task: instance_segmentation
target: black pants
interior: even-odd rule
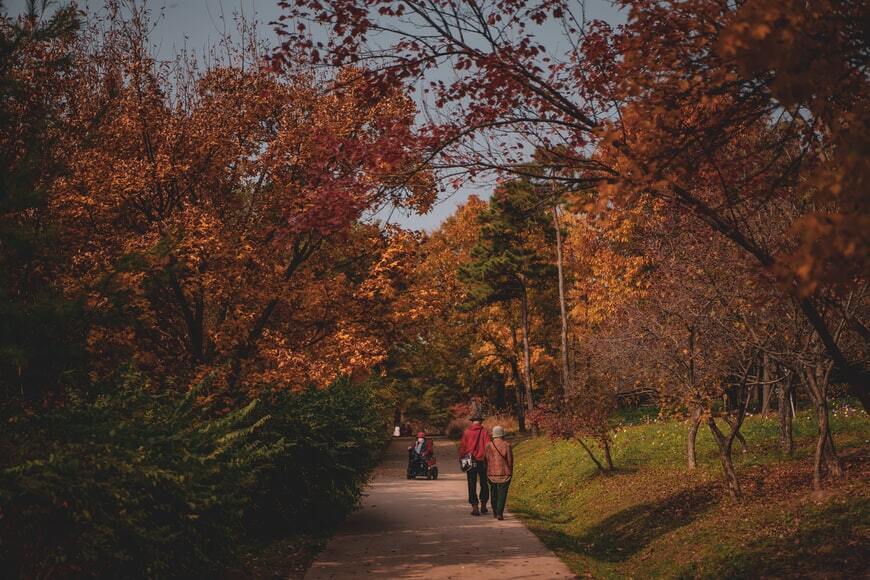
[[[479,502],[484,503],[488,502],[490,493],[486,474],[487,468],[485,462],[477,462],[477,466],[466,472],[468,484],[468,488],[469,504],[477,504]],[[478,497],[477,486],[478,480],[480,484],[480,491]]]
[[[490,482],[489,484],[491,488],[492,500],[492,510],[495,515],[503,515],[505,507],[510,481],[503,483],[496,483]]]

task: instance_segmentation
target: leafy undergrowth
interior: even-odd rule
[[[864,577],[870,570],[865,557],[870,547],[870,420],[861,412],[840,408],[832,418],[835,440],[847,469],[844,479],[827,482],[824,492],[811,492],[811,456],[816,426],[811,415],[798,414],[795,424],[797,451],[792,459],[778,452],[778,425],[775,418],[750,417],[744,429],[749,451],[735,451],[735,460],[745,497],[738,505],[730,500],[725,490],[713,441],[708,431],[698,433],[699,468],[690,473],[684,468],[685,424],[677,422],[653,421],[621,426],[616,434],[613,451],[617,474],[601,477],[577,443],[539,438],[521,441],[515,447],[516,469],[508,507],[579,575],[600,578],[650,577],[683,578],[809,577],[838,578]]]
[[[302,580],[316,555],[325,545],[333,530],[331,526],[316,533],[299,533],[275,540],[268,544],[252,543],[241,550],[240,563],[222,575],[222,580],[243,580],[267,578],[282,578],[286,580]]]

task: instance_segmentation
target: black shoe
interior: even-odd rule
[[[497,520],[501,521],[505,519],[504,518],[503,515],[499,514],[498,516],[497,514]]]
[[[480,510],[480,514],[484,514],[488,513],[487,507],[486,506],[486,502],[481,502],[479,512]]]

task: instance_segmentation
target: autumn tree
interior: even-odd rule
[[[531,412],[534,408],[532,391],[529,293],[533,287],[553,277],[553,266],[532,244],[532,236],[546,230],[547,216],[537,204],[533,189],[528,182],[514,181],[501,184],[491,197],[489,210],[480,215],[480,240],[472,251],[473,261],[460,270],[460,277],[468,287],[468,305],[472,308],[488,304],[518,302],[520,311],[520,323],[523,358],[522,366],[524,390],[522,399],[527,411]]]
[[[399,86],[420,87],[431,97],[433,115],[420,132],[437,167],[464,169],[470,176],[489,171],[555,184],[537,191],[565,190],[577,211],[640,207],[638,200],[654,200],[666,227],[679,226],[690,251],[680,256],[687,264],[658,263],[675,277],[646,297],[626,283],[612,286],[629,299],[584,302],[581,291],[572,300],[572,311],[627,305],[642,298],[649,309],[637,322],[667,321],[652,336],[658,342],[679,337],[679,348],[664,348],[682,385],[695,385],[700,393],[694,425],[706,421],[726,458],[739,435],[742,404],[718,417],[731,423],[727,434],[716,423],[714,395],[725,392],[749,406],[749,393],[797,376],[816,407],[820,426],[816,468],[836,455],[825,426],[829,385],[846,384],[868,410],[866,306],[867,239],[866,149],[866,2],[834,0],[813,4],[756,0],[732,4],[703,0],[625,0],[617,3],[628,11],[628,24],[615,30],[603,22],[585,22],[568,2],[473,3],[336,0],[327,3],[303,0],[286,7],[285,43],[272,60],[278,68],[300,53],[331,66],[366,63],[360,74],[373,94]],[[798,312],[808,335],[776,325],[779,315]],[[692,284],[686,312],[672,289],[685,273]],[[559,153],[547,158],[545,171],[530,171],[529,158],[542,149]],[[544,42],[541,25],[556,21],[565,42]],[[628,350],[612,349],[616,369],[630,368]],[[686,314],[706,327],[699,343],[684,319]],[[326,26],[333,34],[318,44],[307,26]],[[661,250],[651,246],[632,256],[640,264]],[[611,268],[615,274],[633,266],[621,258]],[[700,359],[706,363],[704,380],[698,380]],[[594,207],[587,207],[589,189],[595,190]],[[602,327],[592,327],[589,337],[601,336]],[[436,74],[450,68],[450,81]]]
[[[368,369],[385,360],[392,327],[389,307],[406,281],[400,265],[415,246],[403,233],[361,220],[365,213],[387,203],[424,210],[435,194],[411,132],[415,106],[400,90],[371,102],[350,71],[341,73],[328,91],[310,70],[297,69],[280,75],[261,67],[261,49],[250,30],[245,44],[226,43],[206,68],[187,55],[169,63],[158,62],[149,51],[147,10],[122,11],[117,2],[109,2],[104,16],[91,16],[82,32],[63,45],[25,36],[9,41],[28,48],[32,54],[9,60],[10,75],[44,87],[27,87],[27,93],[45,98],[21,100],[33,113],[19,118],[45,124],[52,149],[51,157],[64,160],[63,171],[42,171],[38,187],[45,192],[38,206],[4,214],[4,226],[27,221],[52,233],[51,270],[41,264],[39,273],[50,278],[68,301],[81,304],[86,318],[90,379],[98,385],[110,385],[125,368],[137,367],[165,388],[183,388],[200,377],[213,376],[211,396],[233,402],[268,386],[326,385],[337,377]],[[63,62],[63,75],[46,76],[55,58]],[[4,148],[23,171],[27,159]]]

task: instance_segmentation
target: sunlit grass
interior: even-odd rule
[[[863,412],[837,408],[832,416],[835,441],[847,465],[846,479],[830,483],[824,494],[811,494],[811,458],[816,426],[812,413],[799,413],[795,420],[795,458],[784,456],[779,449],[777,417],[749,417],[743,429],[749,448],[744,454],[737,445],[734,456],[746,498],[736,506],[725,494],[715,443],[706,428],[698,436],[698,470],[685,470],[685,423],[661,420],[647,414],[615,430],[613,452],[617,473],[603,478],[577,443],[539,438],[519,441],[515,448],[516,466],[509,507],[579,574],[591,574],[595,577],[741,577],[767,575],[784,577],[832,572],[835,577],[861,574],[865,565],[856,546],[866,549],[867,525],[870,515],[866,448],[870,435],[870,421]],[[795,548],[808,556],[793,558]]]

